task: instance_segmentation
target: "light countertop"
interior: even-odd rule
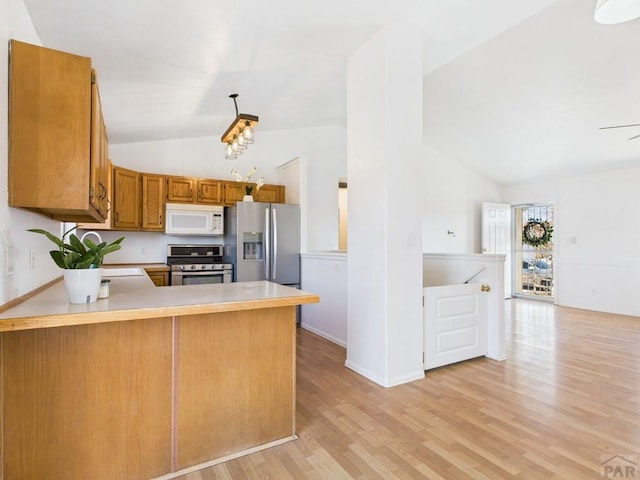
[[[70,304],[62,280],[18,305],[0,314],[0,332],[40,328],[131,320],[135,319],[270,308],[319,302],[319,295],[265,281],[229,283],[225,284],[155,287],[147,275],[126,277],[110,277],[110,297],[87,304]]]

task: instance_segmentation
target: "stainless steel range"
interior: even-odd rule
[[[223,263],[223,245],[173,244],[169,244],[167,250],[167,264],[171,270],[170,285],[188,285],[222,283],[231,283],[233,276],[233,266],[229,263]]]

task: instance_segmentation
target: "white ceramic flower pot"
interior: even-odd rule
[[[245,202],[253,202],[254,200],[253,196],[251,195],[244,195],[242,201]]]
[[[90,303],[96,301],[100,287],[103,269],[101,268],[95,268],[91,269],[64,269],[64,281],[69,300],[73,304]]]

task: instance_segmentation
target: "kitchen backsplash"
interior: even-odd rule
[[[110,254],[106,262],[112,264],[123,263],[165,263],[167,254],[167,245],[172,243],[187,244],[223,244],[223,236],[175,236],[152,232],[120,231],[98,231],[101,237],[105,241],[112,241],[122,236],[125,237],[121,250]]]

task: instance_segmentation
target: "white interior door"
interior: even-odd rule
[[[424,366],[425,370],[485,355],[487,351],[487,295],[481,292],[481,284],[462,284],[424,288]]]
[[[509,298],[512,296],[511,235],[511,206],[507,204],[491,203],[483,203],[482,240],[482,253],[505,254],[506,257],[504,265],[505,269],[504,284],[505,298]]]

